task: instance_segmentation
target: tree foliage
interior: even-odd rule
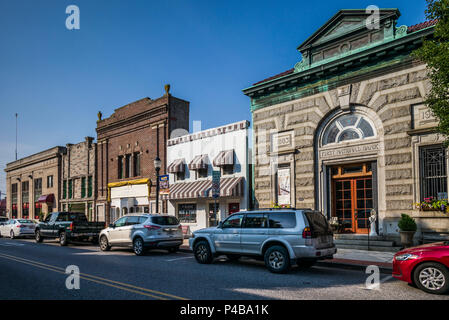
[[[445,136],[446,141],[446,145],[449,145],[449,0],[427,0],[426,18],[431,20],[436,19],[438,20],[434,30],[434,34],[432,38],[424,40],[422,47],[414,51],[413,56],[426,63],[428,67],[429,77],[431,84],[431,88],[426,98],[425,102],[439,121],[438,131]]]

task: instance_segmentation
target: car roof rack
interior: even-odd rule
[[[267,210],[271,211],[282,210],[309,210],[314,211],[313,209],[309,208],[300,208],[291,207],[287,208],[262,208],[254,209],[253,211]]]

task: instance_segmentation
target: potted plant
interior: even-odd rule
[[[417,225],[414,219],[409,216],[410,215],[405,214],[401,214],[401,218],[398,223],[398,228],[399,226],[400,232],[401,242],[404,247],[409,247],[413,246],[413,238],[415,233],[417,229]]]

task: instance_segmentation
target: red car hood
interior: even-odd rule
[[[449,250],[449,244],[446,242],[437,242],[435,243],[431,243],[418,246],[409,248],[399,251],[396,255],[400,254],[411,253],[419,251],[430,251],[434,250],[443,249]]]

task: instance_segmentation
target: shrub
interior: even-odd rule
[[[417,225],[414,219],[409,216],[410,215],[405,214],[401,214],[401,218],[398,223],[398,226],[401,231],[416,231],[417,229]]]

